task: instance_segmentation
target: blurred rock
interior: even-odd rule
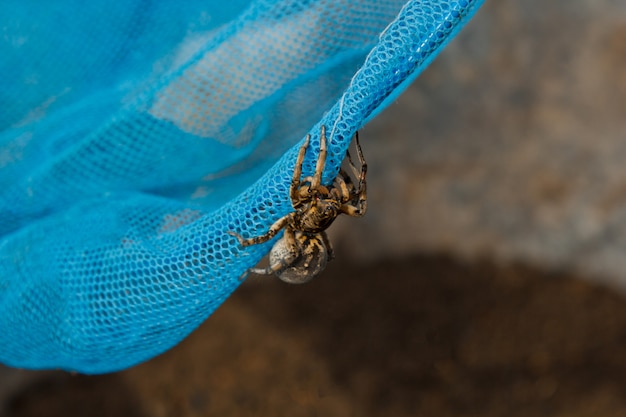
[[[544,267],[573,270],[626,288],[626,49],[626,3],[616,0],[561,0],[552,2],[503,0],[487,2],[472,21],[398,101],[361,131],[365,155],[369,164],[369,213],[363,220],[341,219],[332,239],[353,248],[355,257],[373,259],[422,251],[444,251],[471,258],[487,256],[498,259],[528,262]]]

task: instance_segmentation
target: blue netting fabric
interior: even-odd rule
[[[274,221],[291,211],[288,189],[298,146],[308,132],[313,136],[304,171],[310,173],[322,123],[328,127],[330,140],[325,181],[334,178],[353,133],[414,79],[478,8],[481,0],[230,0],[226,2],[148,0],[34,1],[4,0],[0,6],[0,245],[0,362],[24,368],[59,368],[89,373],[110,372],[140,363],[174,346],[208,317],[239,285],[239,276],[267,253],[273,242],[243,249],[227,231],[235,231],[247,236],[263,234]]]

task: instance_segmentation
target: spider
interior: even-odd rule
[[[366,176],[367,168],[360,145],[357,131],[355,135],[356,148],[361,166],[360,172],[355,166],[349,153],[346,153],[350,168],[358,180],[358,186],[354,185],[349,175],[342,168],[330,187],[322,185],[321,180],[327,155],[325,126],[321,126],[320,148],[313,176],[302,177],[302,165],[310,140],[310,135],[306,136],[305,141],[299,151],[294,170],[290,188],[290,197],[294,211],[279,219],[271,226],[266,234],[246,239],[233,232],[228,232],[237,238],[243,247],[263,243],[271,239],[284,229],[283,237],[278,240],[270,251],[268,268],[252,268],[247,271],[263,275],[275,274],[284,282],[296,284],[308,282],[322,271],[328,262],[334,258],[332,246],[325,231],[332,223],[338,215],[343,213],[350,216],[359,217],[365,213],[367,205],[366,198]]]

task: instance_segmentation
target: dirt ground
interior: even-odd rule
[[[365,266],[334,261],[324,274],[308,285],[294,286],[258,278],[245,283],[208,321],[176,348],[155,359],[127,371],[101,376],[84,376],[53,372],[46,373],[9,400],[6,416],[130,416],[397,416],[527,416],[623,416],[626,412],[626,298],[614,292],[573,278],[544,273],[520,266],[497,266],[488,262],[465,264],[443,256],[425,256]]]

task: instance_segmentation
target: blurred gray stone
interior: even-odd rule
[[[626,3],[622,0],[557,0],[549,2],[538,0],[489,0],[470,23],[401,98],[360,132],[369,166],[369,213],[363,220],[342,219],[332,233],[335,241],[351,246],[355,257],[373,259],[422,251],[447,251],[466,257],[492,257],[506,261],[528,262],[550,268],[574,270],[626,288]]]

